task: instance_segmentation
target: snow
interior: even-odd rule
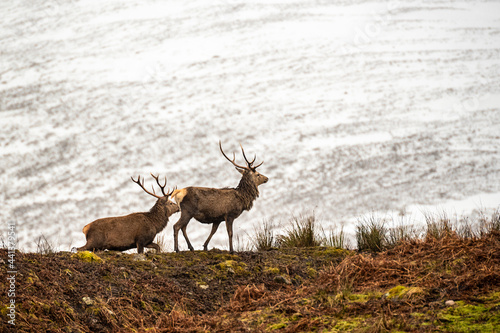
[[[130,177],[152,173],[168,176],[169,186],[236,186],[240,176],[218,152],[219,139],[227,152],[239,153],[239,142],[264,165],[258,169],[269,178],[252,210],[244,213],[235,223],[235,233],[244,241],[265,218],[286,223],[292,214],[316,212],[326,229],[343,223],[352,231],[358,218],[375,211],[383,213],[405,211],[419,219],[418,211],[434,211],[443,207],[452,214],[469,214],[481,207],[486,213],[500,206],[500,15],[499,1],[384,1],[346,0],[331,2],[285,1],[195,1],[187,3],[154,0],[132,1],[63,0],[42,4],[24,0],[1,4],[0,42],[2,46],[0,69],[0,196],[2,229],[11,221],[17,222],[19,248],[36,251],[36,239],[42,234],[62,250],[85,243],[81,227],[98,218],[148,210],[155,202],[130,181]],[[194,247],[199,249],[211,229],[194,221],[187,227]],[[210,244],[227,249],[227,234],[219,230]],[[174,215],[165,231],[167,240],[178,215]]]

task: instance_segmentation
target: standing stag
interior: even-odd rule
[[[233,221],[245,210],[251,210],[254,201],[259,195],[258,186],[268,181],[268,178],[255,170],[263,163],[253,167],[256,157],[250,162],[249,162],[241,145],[242,154],[248,166],[242,166],[235,163],[235,157],[233,152],[233,160],[229,159],[222,149],[221,142],[218,142],[221,152],[225,158],[231,162],[242,175],[240,182],[236,188],[222,188],[222,189],[199,187],[189,187],[177,190],[173,192],[172,196],[179,206],[181,211],[181,216],[178,222],[174,226],[174,249],[178,253],[178,231],[182,230],[183,235],[190,250],[194,250],[189,240],[186,232],[186,228],[188,224],[193,217],[200,222],[206,224],[212,224],[211,232],[208,238],[204,244],[204,250],[206,251],[210,240],[217,230],[221,222],[225,221],[229,239],[229,244],[230,252],[233,253],[233,244],[232,240],[233,234]]]
[[[112,250],[123,251],[137,247],[138,253],[143,253],[145,247],[154,249],[160,253],[160,247],[153,242],[155,235],[162,231],[167,224],[169,216],[179,211],[179,206],[168,199],[173,192],[165,192],[165,188],[167,181],[165,177],[165,183],[161,185],[157,176],[152,175],[161,189],[163,196],[156,195],[153,187],[153,194],[145,189],[143,181],[139,175],[137,181],[131,178],[136,183],[147,193],[157,198],[156,204],[151,208],[149,212],[137,213],[133,213],[125,216],[104,218],[96,220],[86,225],[83,229],[87,241],[86,245],[77,249],[79,251],[89,250],[93,251],[98,250]]]

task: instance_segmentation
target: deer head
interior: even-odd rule
[[[252,180],[255,185],[258,186],[268,181],[268,177],[264,176],[255,170],[264,163],[262,162],[255,166],[253,165],[256,159],[256,156],[254,156],[253,160],[249,161],[246,156],[243,148],[241,144],[240,145],[244,159],[248,166],[239,165],[235,163],[235,156],[234,152],[232,161],[224,152],[221,145],[221,141],[219,141],[219,145],[221,152],[225,158],[229,161],[235,166],[236,170],[240,172],[244,177],[247,177]]]
[[[167,179],[165,176],[164,184],[162,185],[159,180],[159,176],[156,176],[151,173],[151,176],[155,179],[157,184],[160,188],[163,196],[157,195],[152,184],[152,192],[148,191],[144,186],[144,179],[141,180],[141,176],[139,175],[137,181],[131,176],[132,181],[138,184],[145,192],[158,199],[157,204],[164,206],[172,213],[179,211],[179,209],[177,205],[169,200],[169,198],[174,191],[178,188],[176,186],[171,192],[169,188],[166,192],[165,189],[167,183]]]

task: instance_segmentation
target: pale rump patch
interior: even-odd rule
[[[179,189],[174,191],[170,197],[174,199],[174,200],[180,208],[180,204],[185,196],[186,196],[187,192],[187,191],[184,187],[183,189]]]
[[[87,235],[87,233],[90,227],[90,224],[86,224],[88,225],[84,226],[83,230],[82,230],[85,235]]]

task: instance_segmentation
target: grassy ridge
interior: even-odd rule
[[[259,332],[398,332],[428,332],[437,331],[460,332],[494,332],[500,330],[500,235],[493,217],[481,232],[462,234],[451,228],[440,234],[430,232],[446,225],[438,220],[422,237],[403,238],[396,244],[382,242],[380,251],[354,251],[327,246],[297,247],[290,243],[292,238],[303,239],[296,230],[302,230],[311,237],[311,219],[293,221],[296,228],[291,230],[285,243],[281,237],[265,237],[278,240],[267,244],[268,251],[248,251],[231,254],[219,250],[139,255],[114,252],[88,253],[16,253],[19,268],[16,301],[16,328],[18,332]],[[5,318],[7,308],[2,305],[1,331],[13,331]],[[2,289],[6,291],[6,278],[1,278]],[[7,250],[0,250],[1,258],[7,257]]]

